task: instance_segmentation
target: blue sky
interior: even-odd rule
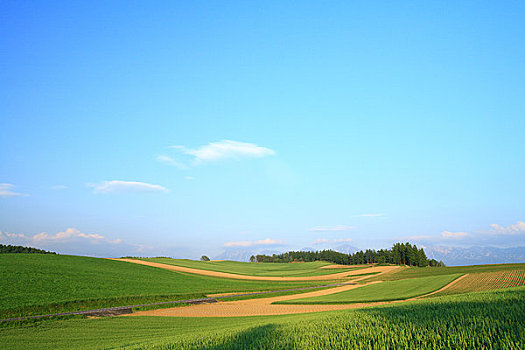
[[[101,256],[134,255],[166,255],[195,258],[202,254],[217,255],[225,248],[246,247],[275,249],[328,248],[344,242],[360,248],[387,248],[393,241],[408,240],[425,245],[495,245],[503,247],[525,245],[525,4],[521,2],[329,2],[266,2],[258,3],[195,1],[158,4],[121,2],[63,2],[1,3],[0,15],[0,242],[32,245],[67,253]]]

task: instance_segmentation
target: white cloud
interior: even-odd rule
[[[16,234],[0,231],[0,239],[7,239],[11,241],[15,244],[29,245],[36,244],[61,243],[69,242],[78,239],[84,239],[93,242],[101,242],[105,243],[118,244],[122,243],[122,239],[109,239],[99,234],[85,234],[74,228],[69,228],[64,231],[54,234],[50,234],[43,232],[31,236],[27,236],[23,234]]]
[[[165,155],[160,155],[156,157],[157,161],[158,161],[167,165],[173,166],[183,170],[188,169],[188,166],[185,164],[176,160],[169,156]]]
[[[16,186],[12,184],[6,183],[0,183],[0,197],[11,197],[24,196],[28,196],[28,194],[21,193],[17,192],[14,190]]]
[[[120,239],[110,240],[99,234],[85,234],[74,228],[69,228],[62,232],[59,232],[53,235],[48,234],[44,232],[37,234],[32,237],[32,240],[36,242],[47,241],[64,241],[73,239],[77,238],[81,238],[93,241],[102,241],[110,243],[117,244],[121,243],[123,241]]]
[[[187,148],[184,146],[171,146],[171,148],[175,149],[182,153],[193,157],[193,163],[198,164],[205,162],[216,161],[228,159],[253,158],[257,158],[274,155],[275,151],[265,147],[259,146],[255,144],[228,140],[223,140],[216,142],[212,142],[206,145],[193,149]]]
[[[263,240],[251,241],[246,241],[228,242],[223,245],[226,247],[248,247],[252,246],[273,245],[282,245],[285,243],[281,240],[276,240],[268,238],[267,238]]]
[[[440,234],[443,238],[460,239],[461,239],[471,235],[470,234],[466,232],[456,232],[444,231]]]
[[[315,240],[311,243],[314,244],[320,244],[327,243],[330,241],[327,239],[319,238]]]
[[[360,217],[382,217],[386,215],[384,214],[360,214],[356,216]]]
[[[338,225],[334,226],[320,226],[314,227],[309,229],[309,231],[319,232],[330,231],[345,231],[350,230],[355,228],[355,226],[341,225]]]
[[[458,232],[444,231],[437,235],[416,235],[404,238],[410,241],[424,242],[431,244],[455,241],[460,245],[483,245],[504,246],[523,245],[525,232],[525,221],[518,221],[517,223],[507,226],[501,226],[497,224],[491,224],[489,229],[473,231],[474,232]]]
[[[345,242],[350,242],[354,241],[350,238],[343,238],[339,239],[334,239],[335,244],[336,243]]]
[[[491,224],[492,229],[497,233],[504,234],[516,234],[525,233],[525,222],[521,221],[520,221],[516,223],[517,224],[506,226],[501,226],[497,224]]]
[[[438,236],[424,235],[414,235],[406,237],[406,239],[411,240],[432,240],[436,238]]]
[[[28,238],[23,234],[15,234],[7,232],[4,232],[0,231],[0,239],[6,239],[4,238],[15,239],[23,239]]]
[[[142,182],[128,181],[122,181],[115,180],[111,181],[104,181],[100,183],[96,184],[88,184],[88,186],[93,188],[95,193],[111,193],[134,192],[169,192],[166,188],[162,186]]]
[[[0,231],[0,243],[5,244],[28,246],[41,249],[53,251],[63,254],[83,255],[103,257],[113,257],[131,255],[149,255],[153,254],[165,256],[173,251],[173,249],[166,250],[166,247],[161,248],[148,245],[131,243],[118,238],[114,239],[95,233],[94,234],[84,233],[74,228],[69,228],[64,231],[53,234],[49,234],[44,232],[33,235],[16,234],[7,232]]]
[[[195,178],[191,176],[187,176],[183,179],[188,180],[192,180]]]

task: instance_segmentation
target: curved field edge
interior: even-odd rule
[[[160,263],[176,266],[203,270],[210,271],[227,273],[245,276],[276,277],[306,277],[327,275],[366,268],[367,266],[361,266],[355,267],[351,266],[335,269],[320,268],[332,265],[332,263],[319,261],[313,262],[289,263],[253,263],[230,261],[198,261],[183,259],[176,259],[160,257],[158,258],[140,258],[136,260],[139,260]]]
[[[174,318],[154,317],[79,319],[44,323],[39,325],[8,329],[0,329],[0,338],[4,347],[11,349],[66,349],[79,348],[88,349],[111,348],[143,349],[317,349],[376,348],[401,349],[411,348],[426,349],[446,348],[463,349],[483,348],[520,349],[525,343],[525,286],[510,289],[433,298],[370,308],[295,315],[227,318]]]
[[[376,283],[368,285],[358,288],[342,292],[322,296],[306,298],[300,298],[291,300],[275,302],[274,304],[300,304],[304,305],[317,304],[341,304],[364,303],[403,300],[428,294],[437,291],[451,283],[463,275],[459,274],[452,274],[454,275],[434,276]]]
[[[96,308],[128,305],[162,301],[181,300],[202,297],[206,294],[225,292],[278,290],[299,287],[320,285],[320,282],[285,282],[238,280],[217,278],[213,277],[187,274],[146,266],[112,260],[77,256],[28,254],[0,254],[0,318],[6,318],[72,311],[78,311]]]

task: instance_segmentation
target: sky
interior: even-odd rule
[[[386,248],[396,241],[410,241],[419,245],[525,247],[525,3],[518,1],[485,1],[371,2],[367,1],[299,2],[267,1],[256,3],[231,1],[151,2],[144,1],[28,2],[5,1],[0,3],[0,243],[29,245],[63,253],[96,256],[170,256],[184,258],[218,255],[226,249],[243,248],[289,250],[310,247],[323,250],[345,243],[360,248]]]

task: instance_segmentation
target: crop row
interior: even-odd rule
[[[446,296],[373,308],[293,315],[220,318],[205,318],[123,317],[50,321],[13,328],[0,329],[0,348],[16,350],[36,349],[99,349],[103,348],[150,349],[160,350],[177,349],[328,349],[524,349],[525,342],[525,286],[510,289]]]
[[[452,297],[443,297],[416,303],[371,309],[367,309],[320,316],[316,319],[276,324],[265,324],[242,331],[228,332],[221,331],[210,334],[195,336],[167,344],[160,344],[156,346],[138,346],[137,349],[318,349],[433,349],[441,348],[466,349],[522,349],[525,344],[525,288],[511,291],[477,293]]]
[[[522,286],[525,286],[525,270],[512,270],[510,271],[503,271],[483,273],[478,273],[470,274],[438,294],[442,295],[458,294],[476,291],[482,291],[499,289]]]

